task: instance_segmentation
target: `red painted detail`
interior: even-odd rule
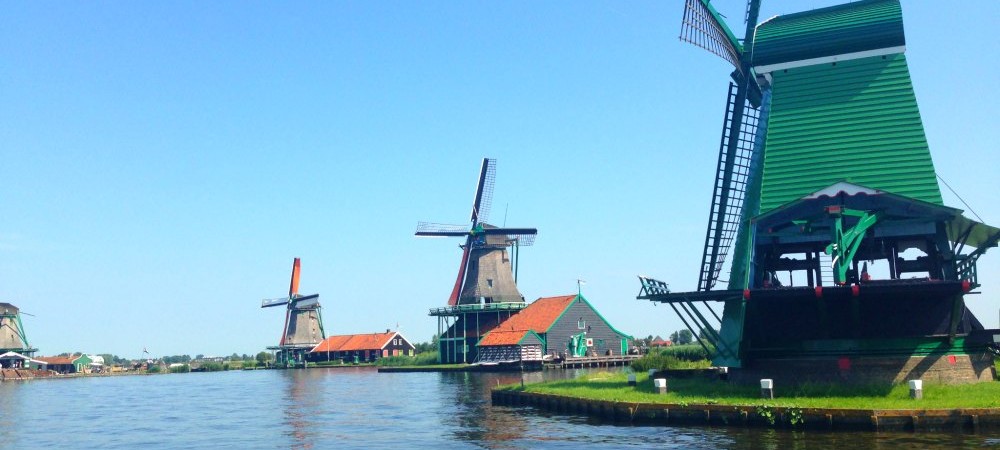
[[[948,359],[949,364],[954,365],[957,363],[957,359],[955,355],[950,355],[949,354]]]
[[[289,298],[292,298],[299,293],[298,292],[300,272],[300,258],[294,258],[291,278],[289,292]]]
[[[286,317],[284,326],[282,330],[282,333],[279,344],[280,346],[284,346],[286,342],[288,327],[290,316],[292,313],[289,309],[286,313]]]
[[[841,213],[841,206],[837,205],[832,205],[826,207],[827,212],[831,214],[837,214]]]
[[[815,294],[816,298],[822,298],[823,296],[823,289],[821,286],[817,286],[815,289]]]
[[[851,362],[849,358],[847,357],[840,357],[838,360],[838,367],[840,371],[847,371],[851,369]]]
[[[857,297],[858,297],[860,293],[860,289],[859,285],[855,284],[851,286],[851,288],[852,296]]]
[[[971,289],[971,282],[968,280],[963,280],[962,283],[962,290],[965,292],[969,292]]]
[[[745,300],[749,300],[751,295],[751,291],[749,289],[745,289],[743,292],[743,297]]]
[[[462,260],[456,281],[448,301],[448,306],[457,306],[462,287],[469,257],[471,242],[471,238],[469,238],[463,252]]]

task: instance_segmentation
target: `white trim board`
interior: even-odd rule
[[[754,71],[758,74],[767,74],[775,71],[808,66],[865,58],[869,57],[903,53],[905,52],[905,46],[896,46],[858,52],[794,61],[773,64],[754,67]]]

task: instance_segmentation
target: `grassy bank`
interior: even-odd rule
[[[602,372],[582,376],[576,379],[530,384],[522,388],[518,385],[507,386],[503,389],[561,395],[597,400],[645,403],[680,404],[706,404],[808,408],[887,409],[936,408],[975,408],[1000,407],[1000,382],[965,385],[924,385],[924,398],[918,401],[909,399],[908,385],[854,386],[821,384],[781,387],[775,386],[775,400],[762,400],[758,387],[733,385],[722,381],[698,379],[673,379],[668,382],[669,393],[664,395],[657,394],[648,375],[638,373],[636,386],[627,386],[625,373]]]
[[[376,365],[388,367],[415,366],[436,365],[438,355],[436,351],[434,352],[426,352],[418,354],[414,356],[393,356],[381,358],[376,361]]]
[[[380,358],[373,362],[349,363],[345,363],[339,359],[331,361],[323,361],[314,363],[310,363],[310,366],[320,367],[363,366],[393,367],[444,367],[444,365],[437,365],[437,352],[426,352],[411,356],[392,356]]]
[[[645,372],[651,369],[659,370],[674,369],[698,369],[711,367],[711,363],[708,359],[708,354],[703,347],[697,344],[688,344],[686,345],[677,345],[669,347],[652,349],[649,353],[638,359],[632,362],[631,367],[636,371],[641,372]]]

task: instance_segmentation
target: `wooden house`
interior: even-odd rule
[[[538,299],[485,335],[478,343],[480,363],[507,362],[512,355],[521,354],[528,355],[536,337],[541,341],[541,354],[556,357],[606,356],[626,354],[631,345],[632,337],[615,329],[581,294]]]
[[[672,341],[668,340],[665,340],[659,336],[656,336],[650,343],[650,347],[654,348],[663,347],[668,347],[673,345]]]
[[[398,332],[388,330],[384,333],[341,335],[329,336],[313,348],[307,356],[308,360],[313,362],[341,360],[346,363],[363,362],[373,362],[379,358],[393,356],[414,356],[415,347],[409,341]]]
[[[41,357],[35,358],[45,364],[45,369],[64,374],[75,373],[89,373],[90,367],[92,360],[85,354],[79,355],[62,356],[46,357]]]
[[[479,362],[496,363],[541,362],[544,354],[544,341],[538,334],[531,330],[508,331],[500,330],[492,330],[483,337],[477,345],[479,349]]]

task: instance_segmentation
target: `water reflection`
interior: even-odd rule
[[[458,441],[474,443],[487,448],[512,448],[503,444],[524,434],[528,426],[522,417],[498,412],[490,407],[489,391],[491,387],[500,384],[508,384],[520,382],[520,374],[506,373],[491,374],[469,373],[448,373],[440,375],[440,392],[450,392],[454,395],[452,402],[455,406],[455,413],[453,417],[455,427],[449,436]]]
[[[282,380],[285,384],[285,396],[283,404],[283,423],[288,427],[283,434],[290,439],[296,448],[313,448],[317,437],[315,431],[320,428],[320,424],[315,422],[315,418],[320,416],[321,408],[324,402],[322,378],[323,372],[314,370],[289,370],[280,372]]]

